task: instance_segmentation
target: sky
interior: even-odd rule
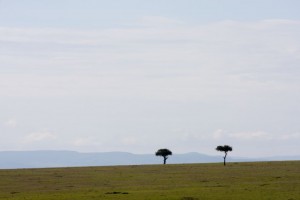
[[[233,147],[232,156],[252,157],[294,155],[300,154],[300,1],[294,0],[98,0],[0,0],[0,151],[47,150],[70,150],[82,152],[95,152],[124,151],[134,153],[153,153],[160,148],[168,148],[174,153],[196,152],[213,155],[219,155],[215,146],[227,144]]]

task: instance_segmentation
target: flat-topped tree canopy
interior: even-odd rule
[[[154,154],[157,156],[162,156],[164,159],[164,164],[166,164],[166,160],[167,160],[169,155],[172,155],[172,152],[168,149],[160,149]]]
[[[228,152],[233,150],[233,148],[232,147],[228,145],[223,145],[225,146],[217,146],[216,150],[219,151],[226,153],[225,154],[224,158],[223,156],[224,160],[224,167],[226,164],[226,160],[227,154]]]
[[[217,146],[216,150],[218,151],[229,152],[227,151],[232,151],[233,150],[231,146],[227,145],[223,145],[225,146]]]

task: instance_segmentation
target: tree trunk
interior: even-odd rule
[[[224,161],[224,166],[226,166],[226,160],[227,152],[225,152]]]
[[[164,164],[166,164],[167,157],[164,157]]]

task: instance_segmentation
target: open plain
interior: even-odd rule
[[[230,163],[225,167],[221,163],[205,164],[152,165],[124,166],[96,167],[56,168],[32,169],[0,170],[0,199],[27,200],[100,200],[102,199],[151,200],[251,200],[255,199],[260,200],[296,200],[300,199],[300,161],[288,161],[282,162]]]

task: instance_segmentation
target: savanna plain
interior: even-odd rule
[[[27,200],[94,200],[109,199],[144,200],[255,200],[300,200],[300,161],[286,161],[284,162],[228,163],[225,167],[222,163],[204,164],[148,165],[128,166],[92,167],[60,168],[26,169],[0,170],[0,199]]]

